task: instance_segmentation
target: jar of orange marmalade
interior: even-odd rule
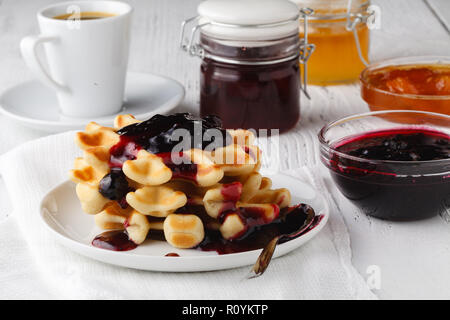
[[[290,0],[300,7],[307,7],[314,10],[314,14],[308,17],[308,28],[307,33],[309,41],[315,44],[315,51],[308,63],[307,75],[309,84],[320,85],[328,85],[348,83],[358,80],[360,72],[364,69],[367,64],[369,48],[369,29],[366,22],[374,13],[369,10],[370,1],[364,0]],[[304,36],[303,24],[300,22],[300,37]]]
[[[440,56],[419,56],[417,57],[404,57],[391,59],[371,64],[368,68],[364,69],[360,76],[361,88],[361,96],[372,111],[394,110],[396,109],[425,111],[445,114],[450,115],[450,57]]]
[[[198,7],[198,16],[184,21],[182,25],[181,48],[190,54],[201,58],[200,75],[200,116],[215,115],[220,117],[224,128],[231,129],[241,128],[248,129],[276,129],[283,133],[294,127],[300,118],[300,89],[306,93],[305,81],[301,82],[300,65],[305,63],[313,49],[313,45],[298,37],[299,17],[311,14],[309,10],[298,10],[297,6],[288,0],[208,0],[200,3]],[[192,27],[188,34],[188,26]]]

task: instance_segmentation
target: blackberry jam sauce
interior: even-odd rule
[[[367,214],[378,218],[392,220],[415,220],[435,216],[450,206],[450,162],[445,161],[450,159],[450,137],[443,133],[426,129],[405,129],[372,132],[367,134],[350,138],[335,144],[331,147],[345,156],[334,152],[326,165],[330,168],[331,176],[343,194],[358,205]]]
[[[192,148],[203,149],[207,148],[211,149],[210,144],[215,143],[219,148],[232,142],[231,138],[222,125],[221,119],[215,116],[207,115],[200,119],[188,113],[178,113],[171,115],[156,115],[145,121],[127,126],[117,131],[121,138],[124,137],[125,151],[134,150],[134,145],[127,150],[126,145],[133,142],[137,148],[144,149],[151,153],[155,154],[171,152],[175,146],[185,139],[184,135],[178,140],[177,130],[182,129],[186,130],[190,136],[190,140],[187,145]],[[213,128],[215,133],[220,132],[222,141],[215,141],[215,136],[207,131]],[[113,149],[120,154],[112,154],[117,157],[120,157],[121,148]]]
[[[226,254],[235,253],[264,248],[275,236],[292,233],[304,225],[307,218],[307,206],[303,205],[299,205],[282,209],[278,217],[268,224],[253,223],[258,219],[261,219],[256,212],[241,208],[241,214],[246,217],[248,227],[242,235],[235,239],[231,240],[224,240],[217,229],[210,227],[212,218],[208,216],[203,206],[197,205],[195,206],[185,206],[177,210],[178,214],[186,213],[198,215],[202,220],[205,227],[205,239],[195,248],[204,251],[215,251],[219,254]],[[136,248],[137,246],[128,236],[126,231],[121,230],[105,231],[94,238],[92,245],[99,248],[116,251],[128,251]],[[164,234],[161,230],[153,230],[148,234],[148,238],[157,241],[165,241]],[[316,215],[311,225],[295,237],[303,235],[316,227],[322,219],[324,215]],[[165,255],[175,257],[180,255],[174,253],[169,253]]]
[[[93,246],[103,249],[115,251],[126,251],[131,250],[136,248],[138,246],[133,241],[129,239],[128,235],[125,231],[117,230],[107,231],[100,234],[95,237],[92,242]]]
[[[162,158],[165,164],[172,170],[174,178],[179,178],[194,181],[197,174],[197,168],[196,164],[183,164],[175,165],[172,161],[171,157],[173,148],[181,142],[186,142],[186,147],[201,149],[208,147],[209,150],[226,145],[230,144],[232,140],[231,136],[222,127],[221,120],[215,116],[205,116],[202,118],[197,118],[188,113],[178,113],[170,115],[156,115],[145,121],[127,126],[117,131],[120,136],[120,141],[110,149],[110,158],[109,165],[111,169],[111,173],[107,175],[101,180],[99,191],[103,196],[111,200],[117,200],[122,207],[127,206],[124,201],[124,197],[129,190],[128,183],[122,171],[122,166],[125,161],[136,159],[137,153],[142,149],[157,155]],[[185,130],[190,135],[190,141],[186,141],[184,136],[177,140],[177,129]],[[182,152],[178,155],[182,157]]]
[[[203,206],[188,206],[178,209],[176,213],[191,212],[195,212],[202,220],[205,227],[205,238],[197,247],[198,250],[207,251],[215,251],[219,254],[229,254],[259,249],[263,248],[275,237],[284,234],[288,234],[300,229],[304,225],[307,218],[307,205],[300,204],[300,205],[284,208],[280,212],[277,218],[269,223],[263,223],[261,214],[248,208],[240,208],[240,214],[246,222],[247,228],[239,237],[229,240],[224,239],[217,229],[209,227],[211,219],[205,211]],[[296,238],[308,232],[316,227],[320,222],[324,215],[316,215],[311,225],[301,233],[296,236]],[[228,211],[223,214],[230,213],[233,211]],[[280,243],[286,242],[282,240]]]

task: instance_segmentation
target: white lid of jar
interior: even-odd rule
[[[284,37],[298,32],[298,19],[299,9],[295,4],[287,0],[207,0],[198,5],[199,24],[211,23],[201,28],[202,33],[221,39],[228,40],[243,40],[256,41],[280,39]]]

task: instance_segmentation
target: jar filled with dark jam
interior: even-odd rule
[[[277,129],[282,133],[295,126],[300,117],[300,98],[301,82],[299,62],[302,42],[298,37],[298,24],[299,10],[293,3],[283,0],[208,0],[201,3],[198,8],[199,15],[196,19],[197,25],[192,29],[191,38],[183,48],[191,54],[201,57],[200,76],[200,115],[219,115],[226,129]]]

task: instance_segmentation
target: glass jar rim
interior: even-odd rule
[[[347,12],[347,6],[343,5],[343,6],[339,8],[343,11],[339,13],[321,13],[322,9],[315,6],[310,2],[307,1],[305,2],[300,1],[302,7],[303,6],[308,7],[314,10],[314,14],[307,17],[307,20],[339,20],[344,19],[355,16],[363,12],[368,8],[370,4],[370,0],[366,0],[362,1],[359,1],[363,3],[354,4],[350,10],[350,12]],[[327,0],[322,2],[322,4],[326,4],[326,9],[329,9],[329,5],[330,1]],[[300,21],[303,21],[302,17],[300,17]],[[343,2],[347,2],[347,0]]]
[[[450,165],[450,159],[428,160],[418,162],[410,161],[382,160],[378,160],[368,159],[350,155],[337,150],[335,147],[331,146],[329,142],[325,139],[325,135],[329,130],[338,125],[346,122],[358,119],[386,114],[415,114],[438,117],[444,119],[448,119],[450,124],[450,116],[443,114],[425,111],[407,110],[389,110],[387,111],[376,111],[358,114],[345,117],[338,119],[327,124],[319,131],[318,136],[320,147],[327,152],[331,152],[341,157],[360,162],[376,164],[386,164],[406,166],[429,165]]]

